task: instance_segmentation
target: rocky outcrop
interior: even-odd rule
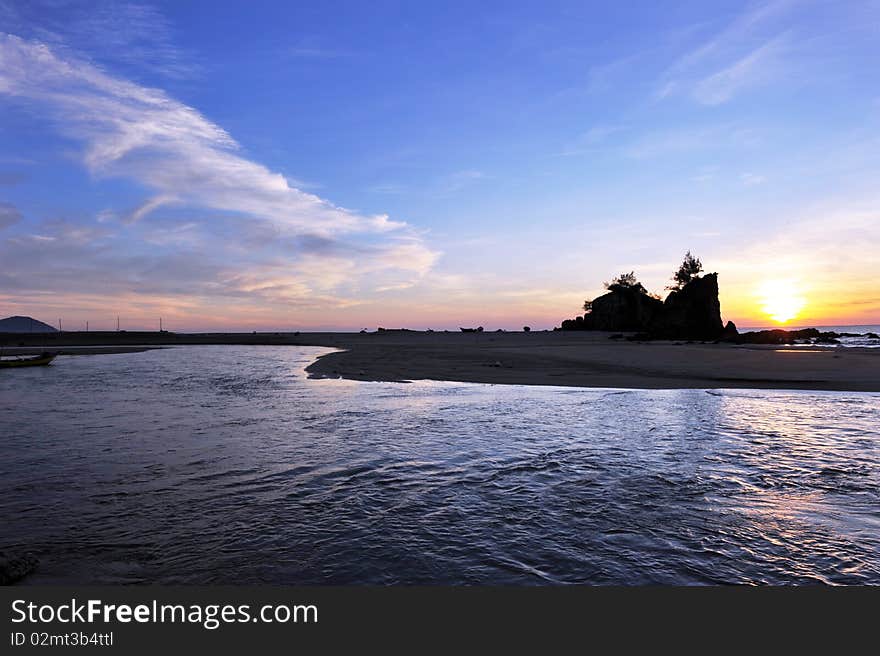
[[[587,328],[583,318],[588,315],[583,316],[577,316],[572,319],[566,319],[561,322],[560,330],[567,331],[590,330],[593,328]],[[558,330],[555,327],[554,330]]]
[[[2,551],[0,551],[0,585],[10,585],[22,579],[36,569],[38,564],[38,559],[31,554],[18,555]]]
[[[591,330],[614,331],[627,331],[640,330],[654,322],[663,308],[663,304],[660,300],[650,296],[634,288],[617,288],[593,300],[592,305],[592,310],[583,317],[584,323],[584,329]]]
[[[822,332],[814,328],[791,330],[776,329],[750,332],[739,334],[728,340],[740,344],[762,344],[777,345],[801,343],[832,344],[838,343],[838,337],[849,335],[833,332]]]
[[[663,304],[663,309],[648,326],[647,331],[654,338],[714,340],[720,338],[725,328],[721,320],[717,273],[711,273],[699,278],[694,278],[679,290],[672,290]]]
[[[737,333],[736,326],[731,322],[725,327],[721,319],[717,275],[713,273],[692,280],[679,290],[673,290],[664,302],[643,292],[643,288],[617,287],[592,301],[591,311],[582,316],[562,322],[561,330],[592,330],[637,332],[641,337],[649,339],[684,339],[717,340],[723,336],[734,337]]]

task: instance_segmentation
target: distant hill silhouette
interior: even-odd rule
[[[59,332],[55,328],[45,323],[30,317],[20,316],[13,316],[4,319],[0,319],[0,333],[50,333]]]

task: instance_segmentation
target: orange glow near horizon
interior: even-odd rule
[[[416,301],[407,296],[363,300],[352,305],[266,305],[247,298],[220,303],[209,298],[129,294],[111,298],[91,294],[31,296],[26,300],[0,293],[0,318],[13,315],[31,316],[57,327],[58,318],[62,318],[65,330],[84,330],[88,320],[90,330],[116,330],[116,315],[120,316],[123,330],[157,330],[160,316],[166,330],[182,332],[321,331],[408,327],[412,329],[457,330],[459,326],[484,326],[488,332],[497,329],[518,330],[527,325],[536,331],[559,326],[562,320],[582,313],[582,299],[600,294],[600,289],[586,292],[543,290],[538,294],[493,294],[487,291]],[[729,275],[722,282],[720,301],[723,321],[732,320],[741,328],[778,326],[793,327],[872,325],[880,324],[880,301],[873,280],[812,280],[805,285],[803,275],[760,280]]]
[[[799,284],[792,280],[768,280],[761,284],[757,294],[760,300],[762,310],[774,323],[785,324],[798,317],[803,310],[807,303]]]
[[[785,267],[772,267],[745,260],[734,263],[725,263],[725,273],[719,276],[721,310],[723,321],[733,320],[739,328],[768,328],[773,327],[798,328],[810,327],[876,325],[880,324],[880,289],[874,276],[861,270],[838,268],[832,271],[816,257],[811,261],[805,254],[795,261],[787,261]]]

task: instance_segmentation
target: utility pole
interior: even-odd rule
[[[159,329],[160,333],[163,332],[163,328],[162,319],[160,316],[159,321]]]
[[[116,331],[119,332],[120,330],[120,321],[119,316],[117,316],[117,320],[116,325],[117,323]]]
[[[63,332],[62,325],[62,320],[60,317],[58,320],[59,330],[59,332]]]
[[[86,324],[86,332],[89,332],[89,323],[87,319]]]

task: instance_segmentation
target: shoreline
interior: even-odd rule
[[[401,331],[392,330],[369,333],[78,333],[5,335],[4,353],[29,349],[58,351],[66,354],[127,353],[168,346],[197,344],[317,346],[339,349],[319,357],[305,369],[310,377],[395,382],[418,380],[440,380],[475,383],[642,389],[685,389],[742,388],[880,392],[880,349],[852,347],[777,346],[704,343],[611,340],[608,333],[554,331],[473,333]]]
[[[880,352],[855,348],[845,350],[821,348],[788,348],[718,344],[646,343],[612,342],[596,340],[564,345],[512,345],[468,347],[454,349],[420,346],[357,346],[323,355],[305,369],[310,377],[393,382],[428,380],[478,383],[628,389],[755,389],[880,392]]]
[[[28,346],[0,347],[0,356],[37,355],[47,351],[66,356],[135,353],[166,348],[168,347],[155,345],[149,346],[78,346],[72,345],[59,348]]]

